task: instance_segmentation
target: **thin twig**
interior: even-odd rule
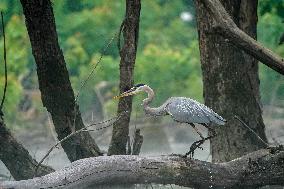
[[[0,175],[1,178],[9,179],[11,177],[9,175],[1,174]]]
[[[52,120],[51,120],[49,112],[46,112],[48,120],[48,127],[53,138],[56,143],[57,139],[57,138],[55,133],[53,129],[53,127]]]
[[[139,155],[143,142],[143,137],[140,133],[140,129],[135,129],[135,135],[133,140],[134,140],[132,147],[132,155]]]
[[[103,129],[105,129],[112,126],[111,124],[109,125],[107,125],[99,128],[93,129],[87,129],[83,130],[84,132],[91,131],[99,131]]]
[[[77,101],[79,96],[82,89],[83,89],[87,82],[90,78],[101,61],[106,52],[113,41],[117,36],[117,34],[115,34],[110,40],[107,44],[103,50],[99,59],[89,74],[86,79],[82,82],[77,94],[75,100],[76,103]]]
[[[34,177],[37,175],[37,171],[39,167],[43,162],[49,155],[52,151],[55,148],[60,144],[73,136],[79,134],[81,132],[86,131],[89,127],[102,124],[113,121],[114,120],[116,121],[120,119],[122,115],[123,114],[126,112],[122,112],[122,113],[115,117],[111,118],[110,119],[95,123],[88,125],[70,134],[59,141],[49,149],[45,156],[39,161],[37,165],[35,170]],[[111,122],[111,124],[109,126],[113,124]],[[99,127],[98,129],[100,129]]]
[[[7,65],[6,50],[6,45],[5,30],[4,23],[3,12],[1,12],[2,29],[3,34],[4,48],[4,60],[5,76],[5,82],[3,95],[0,107],[0,110],[2,110],[5,99],[7,87]]]
[[[131,150],[132,152],[131,145],[131,140],[129,134],[127,137],[127,153],[125,154],[130,155],[131,155]]]
[[[233,117],[236,119],[241,123],[242,123],[243,127],[244,126],[252,132],[260,141],[268,147],[270,145],[262,139],[256,132],[252,129],[242,120],[236,115]]]
[[[119,54],[121,54],[121,40],[120,40],[121,38],[121,34],[124,28],[125,23],[125,19],[124,19],[121,24],[120,27],[118,34],[117,45],[117,49],[118,47]]]
[[[75,98],[74,109],[74,114],[73,127],[71,128],[72,132],[75,132],[76,128],[75,128],[76,123],[77,111],[77,106],[76,106],[81,90],[83,89],[87,82],[90,78],[101,61],[107,50],[115,38],[116,38],[117,34],[115,34],[110,40],[107,44],[103,50],[99,59],[89,74],[86,79],[82,82],[80,87]]]

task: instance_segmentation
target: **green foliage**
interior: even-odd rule
[[[143,53],[138,55],[137,59],[137,63],[135,73],[135,80],[139,83],[145,83],[150,85],[156,92],[158,97],[156,100],[156,105],[161,103],[171,96],[190,96],[199,100],[201,100],[202,95],[202,91],[201,72],[199,62],[199,54],[197,41],[195,41],[186,49],[178,50],[168,47],[161,47],[150,44],[144,49]]]
[[[283,20],[284,16],[284,1],[282,0],[263,0],[259,1],[259,11],[260,15],[263,15],[267,13],[272,13],[282,18]]]
[[[284,45],[279,45],[280,36],[284,34],[284,22],[283,24],[284,14],[283,10],[284,6],[284,1],[272,0],[263,0],[259,2],[259,16],[260,14],[258,25],[258,37],[259,41],[284,58]],[[266,104],[270,104],[272,103],[276,105],[281,105],[281,101],[284,102],[284,79],[282,75],[270,69],[263,65],[260,65],[261,94],[263,103]]]
[[[6,25],[6,30],[7,54],[8,70],[9,74],[12,74],[16,76],[20,76],[21,74],[25,74],[26,71],[27,73],[28,67],[28,58],[30,51],[29,40],[27,35],[25,25],[24,27],[22,19],[21,17],[17,15],[13,15],[9,21]],[[1,38],[0,43],[0,49],[2,50],[3,48],[3,38]],[[1,56],[3,53],[3,51],[1,51]],[[22,48],[25,47],[27,48]]]
[[[99,54],[94,54],[89,64],[84,65],[80,66],[78,71],[78,75],[72,76],[71,79],[73,86],[73,88],[78,90],[77,93],[79,92],[80,96],[79,100],[81,107],[82,111],[90,109],[95,100],[99,100],[98,99],[94,99],[95,87],[98,84],[103,81],[117,85],[119,81],[119,60],[114,58],[110,56],[104,56],[101,63],[99,60],[101,55]],[[99,65],[97,67],[91,76],[90,74],[97,64]],[[113,95],[118,92],[116,91],[112,91],[112,95]],[[81,88],[84,82],[85,81],[86,81],[85,86]]]
[[[3,111],[5,115],[5,119],[8,120],[9,123],[14,122],[17,120],[18,113],[18,105],[20,101],[23,94],[22,86],[20,84],[15,77],[10,75],[8,78],[8,85],[6,93],[6,99],[5,97],[4,107]],[[0,89],[4,89],[4,85],[5,77],[2,75],[1,74],[0,81]],[[3,90],[1,90],[0,95],[1,95],[1,99],[0,100],[2,100],[3,92]],[[10,124],[7,125],[10,126]]]
[[[30,47],[28,38],[25,27],[23,23],[22,17],[14,13],[10,18],[6,24],[6,30],[7,56],[8,84],[4,106],[4,110],[5,118],[9,123],[15,123],[19,116],[18,111],[18,107],[19,103],[22,98],[23,94],[23,88],[20,81],[23,76],[28,73],[29,67]],[[4,84],[5,79],[4,74],[4,64],[2,64],[4,61],[3,56],[4,58],[3,49],[3,39],[1,36],[0,43],[0,55],[1,59],[0,76],[0,95],[2,99],[3,94]],[[10,126],[10,124],[7,125]]]

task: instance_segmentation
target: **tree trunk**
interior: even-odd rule
[[[120,51],[121,60],[120,61],[120,91],[121,93],[129,89],[133,86],[133,79],[134,67],[136,56],[137,46],[138,42],[139,24],[141,4],[140,0],[126,0],[126,12],[125,19],[122,24],[121,28],[123,33],[124,41],[123,47]],[[119,114],[123,113],[123,116],[119,120],[114,123],[111,143],[109,148],[108,155],[121,154],[126,154],[126,148],[127,140],[129,132],[129,123],[131,114],[132,106],[132,97],[127,97],[119,100],[117,113]]]
[[[37,164],[38,164],[36,160],[32,158],[27,150],[19,143],[16,140],[11,134],[9,130],[6,127],[3,119],[1,115],[0,120],[0,159],[5,165],[15,180],[20,180],[29,179],[33,178]],[[45,175],[54,171],[52,168],[44,165],[40,165],[37,172],[37,176],[41,176]]]
[[[216,127],[217,137],[211,140],[211,149],[213,162],[221,162],[228,161],[241,156],[255,150],[265,147],[265,145],[250,131],[241,124],[238,120],[234,119],[234,115],[238,116],[248,125],[265,141],[267,140],[265,134],[265,127],[262,118],[262,114],[259,90],[258,65],[256,60],[245,53],[240,49],[233,45],[223,37],[214,32],[214,21],[212,16],[200,0],[196,0],[197,19],[199,38],[199,43],[201,58],[201,63],[203,78],[205,104],[229,121],[224,127]],[[256,39],[257,11],[257,0],[246,1],[236,0],[223,0],[221,1],[225,8],[239,28],[255,39]]]
[[[62,51],[59,46],[54,17],[50,0],[21,0],[26,20],[26,24],[32,46],[32,50],[37,66],[37,71],[40,91],[43,104],[51,115],[59,140],[70,134],[74,128],[74,122],[75,124],[75,129],[78,130],[84,126],[78,105],[75,104],[75,100],[74,93],[72,89],[66,65]],[[100,155],[99,149],[95,142],[87,132],[83,132],[62,143],[62,146],[70,161],[74,161],[83,158]]]

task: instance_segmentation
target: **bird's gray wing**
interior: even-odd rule
[[[196,101],[189,98],[181,97],[173,97],[168,100],[167,103],[166,109],[167,113],[171,115],[173,119],[179,122],[192,123],[210,123],[211,121],[210,119],[202,109],[203,108],[200,103]]]
[[[206,115],[207,115],[211,122],[215,123],[219,125],[224,125],[226,122],[226,120],[216,113],[211,109],[203,104],[199,103],[199,105],[204,113]]]

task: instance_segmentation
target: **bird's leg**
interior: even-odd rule
[[[202,149],[204,148],[200,147],[205,141],[213,137],[211,136],[204,138],[200,140],[196,141],[191,145],[190,150],[183,156],[186,157],[187,157],[189,154],[191,159],[194,155],[194,151],[198,148]]]
[[[192,158],[194,154],[194,150],[197,148],[200,148],[200,144],[201,146],[205,141],[215,137],[216,135],[216,133],[214,129],[210,127],[211,126],[204,123],[201,124],[206,127],[210,132],[211,130],[212,135],[209,136],[205,138],[203,136],[203,139],[195,142],[191,145],[190,150],[190,151],[185,154],[185,156],[186,158],[189,154],[191,158]]]
[[[202,139],[203,141],[204,139],[204,138],[202,134],[196,127],[193,123],[189,123],[199,135]]]
[[[211,127],[209,127],[211,126],[204,123],[201,124],[208,129],[211,133],[210,137],[212,138],[216,136],[217,135],[215,130]],[[208,137],[209,137],[209,136],[208,135]]]
[[[197,129],[193,123],[189,123],[199,135],[201,138],[201,140],[196,141],[191,145],[190,150],[190,151],[185,154],[185,157],[189,155],[191,156],[189,157],[193,157],[194,153],[194,151],[198,148],[202,149],[203,151],[203,149],[204,148],[200,147],[208,137],[206,138],[204,138],[201,132]]]
[[[205,141],[210,139],[216,136],[216,133],[214,129],[213,129],[208,125],[204,123],[201,124],[206,127],[210,132],[211,130],[212,135],[209,136],[205,138],[203,136],[195,126],[193,123],[190,123],[190,124],[196,131],[200,136],[203,139],[194,142],[191,146],[190,149],[190,151],[185,154],[185,156],[186,158],[189,154],[191,158],[192,156],[193,158],[194,152],[197,148],[203,149],[204,148],[200,147]]]

